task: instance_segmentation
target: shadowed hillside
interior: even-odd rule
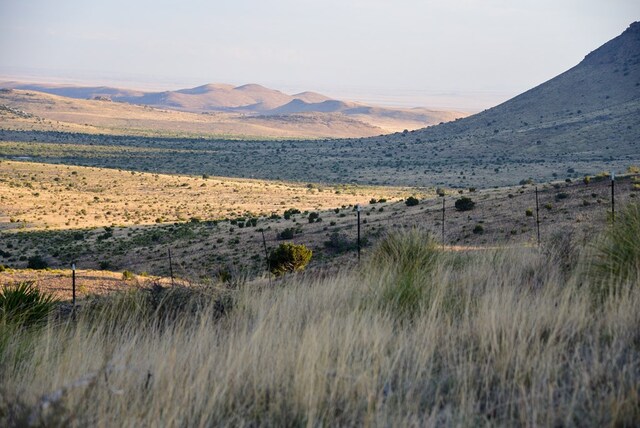
[[[522,177],[551,178],[551,174],[558,171],[557,164],[569,164],[574,170],[589,171],[589,165],[605,162],[637,160],[640,149],[640,23],[633,23],[624,33],[587,55],[581,63],[562,74],[502,104],[467,118],[413,132],[409,135],[397,134],[372,141],[385,141],[390,144],[401,144],[404,154],[420,159],[433,159],[428,165],[439,170],[450,180],[457,177],[462,185],[467,183],[463,176],[475,175],[479,169],[492,169],[497,173],[514,172]],[[448,168],[457,163],[457,171]]]

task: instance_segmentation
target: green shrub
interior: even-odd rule
[[[419,200],[416,198],[412,196],[410,196],[405,200],[405,204],[408,206],[415,206],[419,204]]]
[[[613,225],[605,231],[603,238],[595,246],[595,259],[592,265],[593,290],[598,297],[604,297],[610,294],[615,294],[621,284],[637,285],[640,280],[640,236],[640,204],[632,203],[623,208],[618,214]]]
[[[57,301],[51,294],[40,291],[33,282],[22,282],[15,285],[5,285],[0,292],[0,321],[4,324],[15,324],[25,326],[36,324],[45,321],[53,308]]]
[[[309,212],[308,219],[309,223],[313,223],[320,220],[320,218],[319,213],[315,212],[311,212],[310,214]]]
[[[484,227],[482,225],[478,224],[474,227],[473,232],[475,234],[483,234],[484,232]]]
[[[280,240],[284,240],[293,239],[293,238],[295,234],[295,229],[293,228],[286,228],[276,236]]]
[[[39,255],[35,255],[33,256],[28,258],[27,262],[27,268],[32,269],[44,269],[48,268],[48,263]]]
[[[122,273],[122,279],[125,280],[125,281],[134,279],[135,276],[134,273],[128,270],[124,270]]]
[[[293,208],[286,210],[283,215],[286,220],[290,219],[292,215],[296,214],[300,214],[302,212],[298,209]]]
[[[269,265],[271,269],[271,272],[278,276],[282,275],[288,272],[300,271],[304,269],[311,259],[312,255],[312,251],[303,245],[298,245],[291,243],[283,243],[269,253]]]
[[[457,200],[456,199],[455,206],[456,210],[461,211],[469,211],[473,209],[475,205],[475,203],[471,198],[467,197],[463,197]]]
[[[526,209],[525,214],[527,217],[531,217],[533,216],[533,212],[532,209]]]

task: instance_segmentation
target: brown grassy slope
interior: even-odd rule
[[[478,426],[637,426],[640,376],[639,310],[640,288],[623,286],[624,294],[595,305],[579,265],[567,271],[555,254],[531,249],[440,256],[429,248],[423,250],[435,260],[432,269],[399,270],[392,262],[366,263],[361,269],[321,278],[293,278],[271,287],[246,286],[238,290],[203,289],[209,300],[194,292],[193,305],[185,305],[185,291],[165,294],[163,310],[156,314],[143,293],[122,295],[81,312],[72,328],[59,322],[27,334],[8,334],[2,349],[4,360],[17,363],[1,365],[0,372],[0,424],[22,427],[28,421],[46,426],[71,424],[110,426],[134,425],[261,426]],[[414,310],[403,316],[404,307]]]
[[[26,115],[14,114],[8,109],[0,109],[0,128],[6,129],[56,131],[128,135],[203,136],[232,136],[248,138],[296,138],[355,137],[379,135],[385,130],[345,116],[331,114],[313,114],[271,117],[253,117],[232,113],[216,113],[200,114],[99,100],[85,100],[68,98],[31,91],[12,90],[0,92],[0,105],[22,111]]]

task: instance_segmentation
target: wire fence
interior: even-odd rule
[[[375,240],[394,229],[416,227],[428,230],[448,250],[472,250],[497,246],[535,246],[554,242],[554,234],[580,230],[586,236],[598,232],[607,222],[615,220],[615,210],[640,194],[640,177],[636,174],[622,177],[615,181],[606,176],[577,183],[554,183],[537,186],[525,185],[506,192],[503,188],[478,191],[467,189],[439,197],[420,201],[417,206],[406,207],[390,204],[374,203],[360,207],[349,206],[338,209],[332,214],[325,213],[312,219],[302,213],[289,219],[270,223],[268,228],[249,226],[234,229],[243,234],[233,235],[229,224],[228,248],[203,247],[199,252],[168,245],[166,251],[155,256],[137,257],[129,256],[117,263],[117,269],[122,272],[121,281],[129,279],[159,284],[165,286],[188,285],[234,278],[262,277],[271,281],[269,254],[283,242],[301,244],[313,249],[315,264],[325,266],[358,262],[361,252],[366,251]],[[86,269],[76,276],[75,268],[89,268],[76,261],[74,265],[73,284],[89,277]],[[243,259],[243,263],[230,263],[230,247]],[[219,233],[206,238],[213,241],[225,227],[225,222],[211,227]],[[67,287],[72,287],[71,278]]]

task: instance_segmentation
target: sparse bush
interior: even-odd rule
[[[533,212],[532,209],[526,209],[525,214],[527,217],[531,217],[533,216]]]
[[[329,240],[324,243],[326,248],[336,253],[343,253],[348,251],[357,250],[357,243],[353,239],[349,239],[346,234],[339,232],[334,232],[329,236]]]
[[[315,212],[311,212],[310,214],[309,212],[308,219],[309,223],[313,223],[317,221],[319,221],[320,218],[319,213]]]
[[[471,198],[465,197],[459,198],[461,199],[456,200],[455,205],[456,210],[461,211],[469,211],[473,209],[475,205],[475,203]]]
[[[415,206],[419,204],[419,200],[413,196],[409,196],[405,201],[405,204],[410,207],[413,206]]]
[[[134,279],[135,277],[134,273],[128,270],[124,270],[122,273],[122,279],[126,281]]]
[[[300,271],[304,269],[311,259],[312,255],[312,251],[303,245],[298,245],[291,243],[283,243],[269,253],[269,263],[271,270],[275,275],[280,276],[288,272]]]
[[[474,228],[472,232],[475,234],[483,234],[484,232],[484,227],[482,225],[478,224],[474,227]]]

